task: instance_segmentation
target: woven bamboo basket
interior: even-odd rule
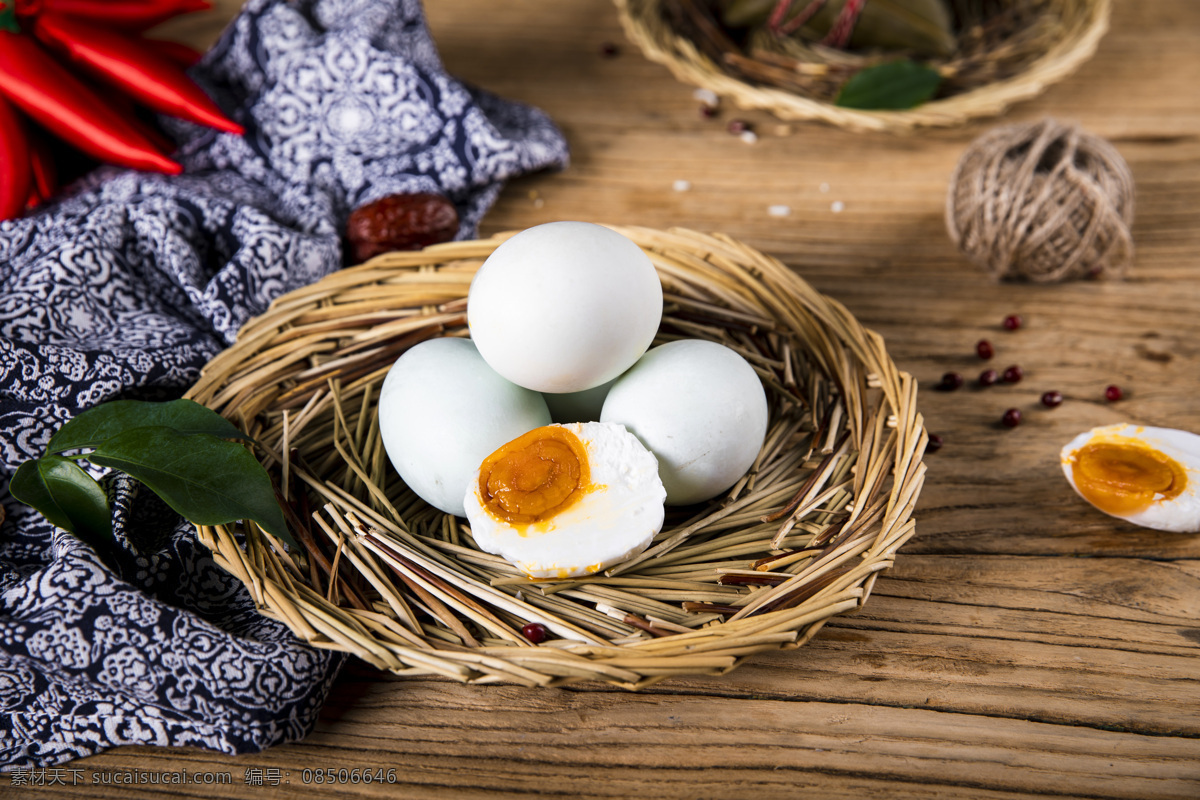
[[[727,493],[701,506],[669,510],[664,528],[643,555],[588,578],[534,582],[475,546],[465,521],[432,509],[403,485],[385,457],[374,403],[388,368],[407,347],[433,336],[465,336],[466,295],[476,268],[508,235],[380,256],[282,297],[242,329],[236,343],[211,361],[189,395],[238,424],[258,441],[261,459],[277,482],[297,548],[289,548],[252,524],[198,528],[218,563],[245,582],[259,608],[317,647],[348,652],[401,676],[442,676],[464,682],[551,685],[593,680],[634,690],[677,675],[725,673],[756,652],[799,647],[833,616],[859,608],[914,528],[912,512],[923,481],[926,434],[916,406],[916,382],[895,367],[878,335],[862,327],[844,307],[818,293],[782,263],[728,237],[675,229],[614,228],[644,248],[659,272],[666,301],[657,343],[696,336],[721,342],[743,353],[762,378],[771,405],[768,437],[751,471]],[[550,637],[536,646],[521,631],[531,621],[544,624]]]
[[[908,132],[918,128],[955,126],[972,119],[998,115],[1015,103],[1032,98],[1071,73],[1092,56],[1109,23],[1111,0],[1029,0],[1031,19],[1023,20],[1011,35],[963,37],[959,51],[948,57],[925,60],[944,74],[943,90],[937,98],[909,110],[869,111],[839,107],[831,101],[836,89],[858,70],[887,58],[878,54],[855,54],[820,46],[806,47],[802,53],[748,52],[726,41],[711,19],[686,21],[703,10],[705,0],[615,0],[625,33],[651,61],[665,64],[678,80],[729,98],[742,108],[765,110],[786,121],[821,121],[854,131]]]

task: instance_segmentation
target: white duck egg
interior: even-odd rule
[[[706,340],[684,339],[654,347],[612,385],[604,402],[600,421],[623,424],[658,458],[660,475],[666,488],[668,505],[683,505],[710,499],[735,484],[752,466],[765,438],[768,422],[768,406],[763,386],[756,372],[744,358],[726,346]]]
[[[550,425],[532,430],[499,448],[482,461],[468,489],[464,502],[473,538],[481,549],[501,556],[532,578],[565,578],[592,574],[641,553],[663,526],[665,494],[655,457],[630,433],[618,425],[591,422]]]
[[[507,381],[487,365],[471,340],[450,337],[430,339],[407,350],[395,363],[384,380],[378,404],[380,433],[387,455],[402,479],[419,497],[443,512],[460,516],[464,515],[463,496],[481,460],[499,446],[525,432],[550,422],[550,413],[541,395]]]
[[[599,421],[604,401],[610,388],[616,379],[613,379],[593,388],[573,393],[542,393],[554,421],[559,423]]]
[[[661,321],[663,301],[661,285],[651,260],[633,241],[606,227],[584,222],[563,221],[539,225],[520,232],[497,247],[478,270],[468,293],[468,320],[471,336],[485,360],[499,373],[516,384],[542,392],[569,393],[590,389],[614,378],[631,366],[649,347]]]
[[[1079,495],[1105,513],[1143,527],[1173,532],[1199,532],[1200,525],[1200,436],[1175,429],[1118,424],[1093,429],[1078,436],[1061,450],[1061,464],[1067,480]]]

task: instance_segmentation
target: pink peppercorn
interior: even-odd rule
[[[1048,408],[1054,408],[1060,405],[1063,401],[1063,396],[1060,392],[1051,390],[1042,394],[1041,399],[1041,403]]]
[[[543,624],[534,622],[523,625],[522,632],[523,636],[533,644],[537,644],[545,641],[548,637],[548,630]]]
[[[962,375],[956,372],[948,372],[943,375],[941,382],[937,388],[943,391],[952,391],[961,387],[964,381]]]

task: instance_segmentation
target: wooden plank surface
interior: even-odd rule
[[[354,664],[345,670],[313,735],[260,754],[232,757],[191,749],[125,747],[65,765],[92,797],[484,797],[695,798],[823,796],[829,798],[1194,798],[1200,796],[1200,536],[1144,531],[1095,513],[1073,494],[1059,473],[1057,452],[1076,432],[1122,420],[1200,431],[1200,18],[1195,0],[1116,0],[1112,28],[1093,59],[1073,76],[1000,119],[902,137],[780,122],[727,107],[717,120],[701,119],[691,89],[626,44],[609,0],[438,0],[426,8],[443,58],[452,73],[496,93],[542,107],[561,125],[573,148],[568,170],[514,180],[483,224],[483,235],[560,218],[724,232],[779,257],[885,337],[894,359],[923,383],[919,407],[946,445],[932,456],[913,537],[860,613],[836,618],[802,649],[755,657],[723,678],[673,679],[636,695],[607,688],[530,689],[397,679]],[[945,233],[943,210],[948,176],[967,144],[992,125],[1048,115],[1076,122],[1114,142],[1131,166],[1137,184],[1136,263],[1126,281],[1049,286],[997,285],[961,258]],[[973,376],[983,365],[972,353],[980,337],[994,342],[997,367],[1020,363],[1027,375],[1020,384],[946,393],[928,390],[947,369]],[[108,785],[125,769],[228,773],[229,784],[164,787]],[[304,769],[394,769],[394,784],[306,783]],[[732,116],[752,121],[761,139],[748,145],[724,131]],[[36,797],[77,797],[83,787],[45,786],[27,792]],[[1024,410],[1025,423],[1010,431],[997,422],[1009,406]],[[1037,399],[1048,388],[1065,394],[1061,408],[1041,409]],[[1114,405],[1102,398],[1108,383],[1124,386],[1128,398]],[[1006,314],[1021,313],[1027,325],[1010,334],[999,323]],[[247,770],[264,770],[267,786],[246,786]],[[788,218],[767,214],[775,203],[792,207]],[[608,41],[622,45],[615,58],[600,55]]]

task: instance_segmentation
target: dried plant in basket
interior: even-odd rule
[[[590,577],[533,582],[506,562],[474,547],[468,527],[422,502],[392,473],[380,439],[374,404],[385,374],[402,351],[432,336],[465,336],[465,299],[474,271],[504,238],[437,245],[418,252],[386,254],[285,296],[243,329],[236,344],[211,362],[189,396],[239,424],[262,445],[265,464],[276,479],[299,550],[291,552],[255,525],[200,527],[200,535],[220,563],[243,580],[260,606],[316,646],[346,651],[398,675],[440,675],[461,681],[546,685],[591,680],[637,689],[674,675],[724,673],[754,652],[800,646],[832,616],[858,608],[913,530],[912,511],[923,481],[926,434],[915,406],[916,381],[896,369],[879,336],[863,328],[844,307],[814,291],[787,266],[730,238],[686,231],[621,228],[653,260],[664,286],[665,312],[658,342],[693,336],[721,342],[743,353],[763,379],[771,405],[769,433],[753,469],[727,493],[704,505],[671,510],[661,533],[641,556]],[[545,626],[550,636],[536,646],[521,631],[532,622]]]
[[[1107,28],[1111,0],[615,0],[627,34],[650,59],[666,64],[679,79],[730,97],[741,107],[766,109],[788,120],[818,119],[851,129],[904,131],[919,127],[958,124],[973,118],[998,114],[1014,102],[1033,97],[1089,59]],[[862,81],[873,70],[882,70],[875,81]],[[863,104],[865,98],[882,104]]]

